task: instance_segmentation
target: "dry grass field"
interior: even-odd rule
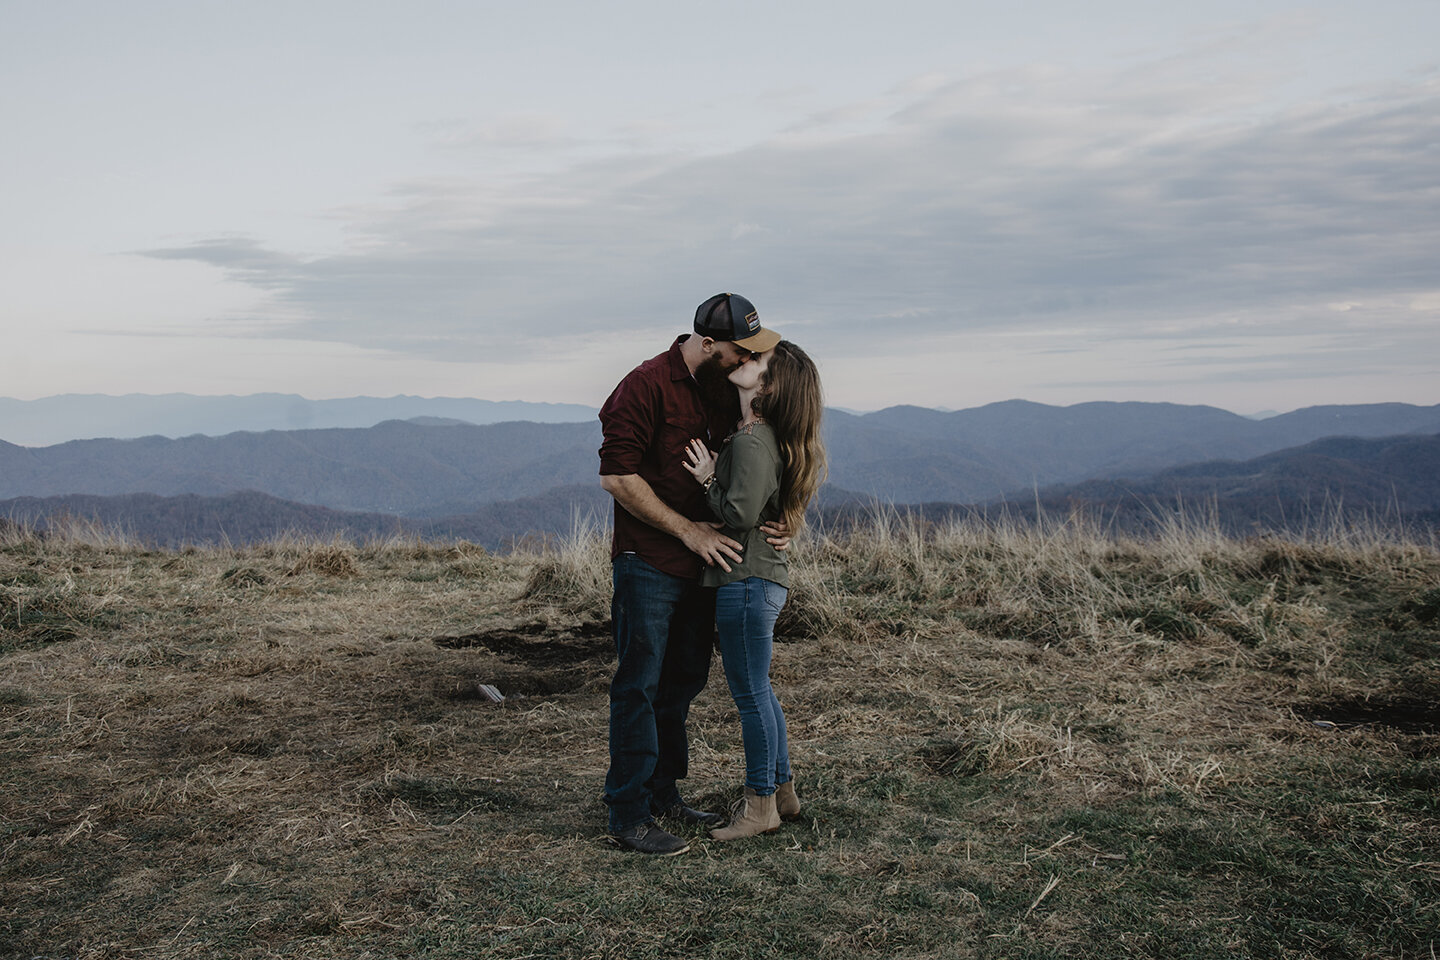
[[[0,957],[643,958],[1435,957],[1440,935],[1440,557],[1434,548],[1341,529],[1303,542],[1230,539],[1180,522],[1151,540],[1121,540],[1074,521],[1027,528],[985,523],[929,527],[880,511],[862,528],[796,544],[796,580],[773,672],[788,715],[803,818],[770,837],[722,845],[699,837],[685,856],[655,861],[612,849],[602,839],[609,644],[607,549],[586,529],[550,549],[496,556],[466,544],[277,542],[256,548],[161,552],[82,529],[44,539],[17,529],[0,534]],[[740,731],[717,664],[694,713],[690,799],[714,809],[739,793]]]

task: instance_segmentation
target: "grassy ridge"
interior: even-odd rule
[[[243,550],[155,552],[84,529],[63,540],[0,533],[0,957],[488,957],[1429,957],[1440,939],[1440,714],[1440,556],[1433,549],[1340,530],[1311,542],[1239,541],[1180,524],[1149,540],[1117,540],[1077,524],[923,526],[883,512],[862,528],[800,545],[774,673],[789,722],[804,817],[771,838],[725,845],[699,839],[686,856],[657,862],[613,851],[601,839],[608,671],[608,555],[598,532],[581,530],[550,552],[497,557],[465,544],[278,542]],[[690,799],[717,808],[735,797],[741,772],[739,725],[717,669],[694,710]],[[508,699],[489,703],[479,685],[497,686]]]

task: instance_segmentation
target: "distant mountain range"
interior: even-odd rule
[[[597,410],[583,405],[406,396],[312,400],[290,394],[258,394],[242,396],[200,396],[185,394],[105,396],[68,394],[27,401],[0,397],[0,439],[24,446],[48,446],[76,439],[110,438],[220,436],[234,432],[369,427],[388,420],[425,418],[481,424],[520,420],[551,423],[591,421]]]
[[[1440,435],[1406,436],[1373,439],[1330,438],[1243,461],[1223,460],[1203,462],[1167,469],[1147,477],[1096,480],[1044,488],[985,505],[985,509],[1031,519],[1039,512],[1062,518],[1078,511],[1120,529],[1132,531],[1151,529],[1182,513],[1194,518],[1214,519],[1226,532],[1239,533],[1261,530],[1317,531],[1337,521],[1366,521],[1419,530],[1440,530]]]
[[[1416,531],[1440,531],[1440,436],[1403,436],[1377,439],[1332,438],[1246,461],[1215,461],[1176,468],[1145,478],[1094,481],[1040,490],[982,504],[925,503],[911,507],[931,520],[957,515],[1066,518],[1078,511],[1118,531],[1140,532],[1160,526],[1181,512],[1237,534],[1275,530],[1322,531],[1335,521],[1369,521]],[[324,539],[338,536],[361,542],[398,536],[431,539],[462,539],[500,550],[523,538],[565,534],[578,521],[606,521],[612,505],[598,484],[554,488],[541,495],[491,503],[469,513],[431,518],[340,511],[292,502],[251,491],[220,496],[131,494],[115,496],[75,495],[0,501],[0,517],[38,526],[54,516],[70,516],[128,532],[161,546],[176,547],[191,543],[248,543],[290,533]],[[826,486],[816,508],[822,520],[833,523],[870,512],[872,501]]]
[[[832,463],[831,482],[846,489],[903,503],[941,501],[961,503],[980,502],[1011,495],[1014,491],[1101,477],[1141,476],[1182,464],[1220,459],[1246,459],[1332,436],[1375,437],[1440,431],[1440,407],[1387,404],[1312,407],[1257,422],[1213,407],[1150,403],[1087,403],[1063,408],[1019,400],[948,413],[916,407],[895,407],[858,417],[827,411],[827,440]]]
[[[83,440],[36,448],[0,442],[0,513],[34,518],[59,510],[112,519],[181,540],[252,539],[262,530],[344,530],[367,535],[453,535],[492,544],[533,531],[564,531],[573,513],[609,509],[596,477],[599,424],[516,422],[476,425],[427,416],[417,421],[389,421],[370,427],[232,433],[224,436]],[[1440,430],[1440,408],[1393,404],[1317,407],[1258,421],[1206,407],[1137,403],[1094,403],[1062,408],[1011,400],[955,413],[901,406],[862,416],[829,410],[824,428],[832,466],[823,501],[831,507],[872,499],[899,504],[1063,503],[1123,503],[1128,511],[1147,497],[1246,500],[1250,516],[1268,518],[1261,501],[1291,505],[1343,497],[1352,504],[1390,502],[1404,511],[1430,510],[1427,445]],[[1413,445],[1388,440],[1382,451],[1365,443],[1291,450],[1327,437],[1377,438],[1419,435]]]
[[[434,516],[468,512],[485,503],[536,495],[556,486],[595,484],[600,429],[597,419],[574,423],[503,423],[483,425],[389,421],[367,428],[240,432],[214,437],[95,439],[29,449],[0,441],[0,497],[135,493],[221,495],[246,490],[339,510]],[[899,503],[987,501],[1023,489],[1109,477],[1146,475],[1174,466],[1217,459],[1246,459],[1331,436],[1367,437],[1440,432],[1440,408],[1393,404],[1309,408],[1258,422],[1211,407],[1145,403],[1093,403],[1065,407],[1010,401],[952,413],[900,406],[861,416],[828,411],[824,431],[831,462],[830,483],[843,490]]]
[[[225,436],[74,441],[45,448],[24,448],[0,442],[0,497],[148,493],[164,495],[193,494],[214,497],[242,491],[256,491],[287,500],[339,510],[434,516],[473,510],[481,504],[539,494],[554,487],[595,482],[600,424],[543,424],[516,422],[486,425],[430,426],[391,420],[370,428],[232,433]]]

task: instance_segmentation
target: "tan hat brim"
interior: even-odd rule
[[[763,353],[774,348],[782,338],[780,334],[772,329],[763,328],[755,334],[745,339],[732,341],[736,347],[755,353]]]

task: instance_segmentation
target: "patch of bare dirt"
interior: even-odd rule
[[[612,658],[614,651],[609,622],[588,621],[567,627],[536,621],[513,627],[455,636],[434,637],[435,645],[447,649],[483,648],[512,661],[538,668],[549,668]]]
[[[1440,704],[1433,699],[1414,696],[1396,696],[1385,698],[1355,698],[1303,705],[1296,710],[1302,717],[1321,724],[1332,724],[1340,729],[1364,726],[1386,727],[1404,734],[1419,735],[1440,733]]]

